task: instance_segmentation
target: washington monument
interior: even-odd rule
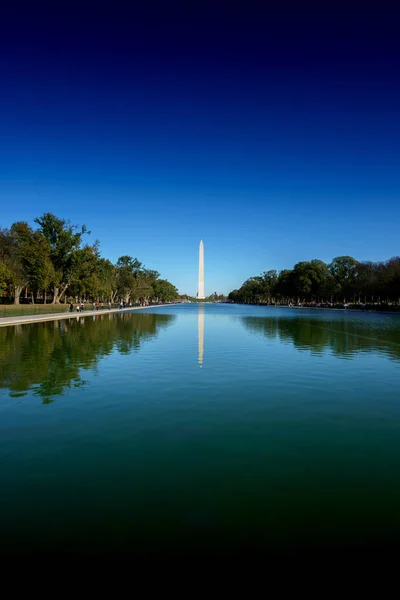
[[[204,289],[204,248],[203,241],[200,241],[199,250],[199,270],[198,287],[198,291],[197,298],[199,299],[203,299],[205,298]]]

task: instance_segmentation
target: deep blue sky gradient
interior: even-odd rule
[[[296,261],[317,258],[329,261],[336,255],[349,254],[359,259],[383,260],[400,253],[400,45],[395,16],[383,5],[343,11],[334,8],[309,11],[286,6],[281,10],[254,11],[248,2],[240,7],[215,3],[211,11],[205,3],[152,4],[147,14],[143,8],[91,8],[84,3],[71,4],[60,14],[57,6],[22,10],[14,6],[3,11],[0,28],[0,226],[6,227],[16,220],[29,221],[47,210],[87,226],[100,241],[103,255],[115,260],[122,254],[131,254],[175,283],[182,292],[196,294],[198,246],[201,237],[205,243],[206,293],[231,291],[249,276],[271,268],[290,268]]]

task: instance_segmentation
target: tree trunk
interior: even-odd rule
[[[58,295],[59,293],[59,288],[56,286],[54,286],[53,289],[53,297],[52,304],[57,304],[59,301]]]
[[[14,303],[15,305],[19,305],[20,303],[20,295],[23,289],[23,286],[15,286],[14,289]]]
[[[43,302],[45,306],[47,301],[46,294],[46,290],[44,290],[43,295],[43,300],[44,298]]]
[[[25,293],[24,298],[27,299],[28,297],[28,289],[26,286],[25,291]]]
[[[33,290],[31,293],[31,302],[34,306],[35,303],[35,300]]]
[[[62,297],[66,292],[66,291],[68,288],[69,284],[66,284],[63,288],[58,298],[58,303],[60,302]]]

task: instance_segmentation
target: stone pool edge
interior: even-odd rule
[[[77,313],[77,312],[72,313],[68,312],[62,313],[52,313],[37,315],[18,316],[12,317],[0,317],[0,327],[13,326],[19,324],[28,324],[38,322],[42,322],[65,319],[69,319],[115,313],[124,313],[136,310],[144,310],[156,308],[175,306],[178,304],[163,304],[161,305],[151,305],[144,307],[131,307],[120,309],[89,310]]]

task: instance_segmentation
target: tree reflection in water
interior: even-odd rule
[[[38,324],[21,325],[0,328],[0,389],[7,389],[12,397],[25,396],[28,390],[32,390],[34,395],[42,398],[43,403],[52,402],[56,396],[63,394],[66,389],[83,386],[86,382],[82,375],[83,370],[95,369],[102,358],[116,351],[122,354],[128,354],[138,350],[144,342],[155,338],[160,330],[173,323],[174,315],[124,313],[119,315],[104,314],[93,317],[77,317],[67,320],[52,321]]]
[[[240,317],[244,325],[251,333],[261,334],[267,338],[284,343],[292,343],[297,350],[309,350],[315,353],[321,353],[328,349],[333,355],[345,358],[350,358],[361,352],[375,352],[385,355],[394,360],[400,360],[400,320],[387,318],[357,319],[326,319],[301,317],[289,318],[283,317],[269,318],[253,316],[249,317]]]

